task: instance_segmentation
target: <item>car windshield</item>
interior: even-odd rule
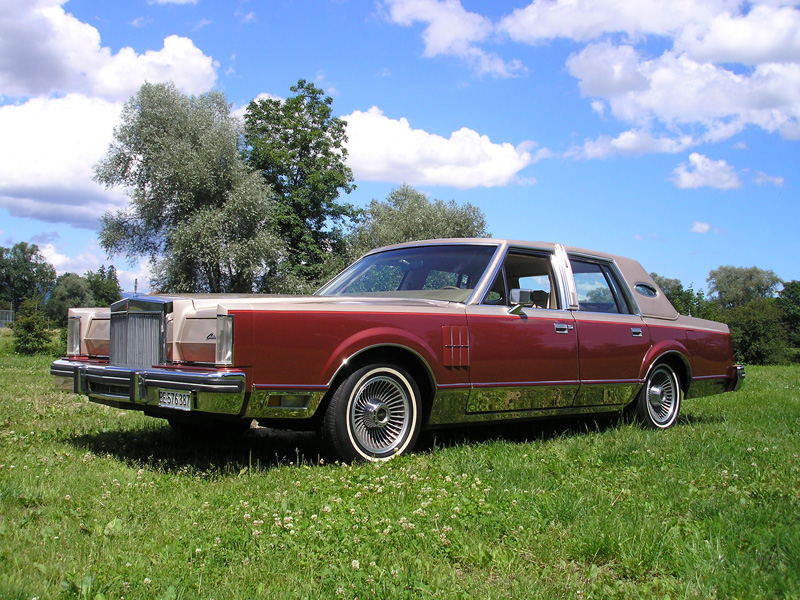
[[[316,293],[319,295],[330,296],[392,297],[416,298],[462,302],[467,301],[483,275],[496,249],[495,245],[439,245],[399,248],[368,255],[352,265]]]

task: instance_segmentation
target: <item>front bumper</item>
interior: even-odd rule
[[[129,367],[61,359],[53,362],[50,369],[56,388],[88,396],[92,401],[120,408],[157,411],[163,409],[159,405],[159,391],[187,391],[191,393],[191,411],[243,417],[246,409],[246,375],[240,371],[187,370]]]
[[[50,370],[56,388],[88,396],[91,401],[123,409],[143,411],[154,416],[169,417],[183,411],[173,407],[162,406],[159,402],[160,392],[190,392],[190,404],[188,411],[224,418],[265,419],[307,419],[313,416],[319,406],[327,388],[300,389],[292,387],[253,386],[252,391],[246,388],[246,374],[242,371],[200,370],[133,367],[66,359],[60,359],[52,362]]]

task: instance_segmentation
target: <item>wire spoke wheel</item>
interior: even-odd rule
[[[681,391],[678,379],[674,371],[669,365],[662,364],[655,367],[647,378],[645,385],[641,392],[638,405],[638,411],[641,422],[648,427],[657,428],[667,428],[674,424],[677,418],[680,407],[681,397]]]
[[[351,404],[350,418],[357,441],[368,452],[379,454],[389,451],[407,434],[409,427],[410,400],[408,390],[392,377],[379,375],[366,380],[356,391]]]
[[[336,455],[343,460],[385,461],[412,448],[419,434],[421,424],[420,413],[420,393],[415,381],[405,369],[391,364],[377,364],[363,367],[350,374],[337,389],[328,406],[322,429],[323,435]]]

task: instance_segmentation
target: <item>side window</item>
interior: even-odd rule
[[[483,304],[508,305],[508,297],[510,290],[515,288],[531,290],[533,303],[535,308],[559,308],[557,293],[552,272],[549,255],[510,251],[506,257],[503,266],[496,276],[484,299]]]
[[[570,258],[573,273],[578,297],[579,309],[584,311],[627,314],[631,312],[625,300],[618,282],[612,269],[606,264],[593,262]]]

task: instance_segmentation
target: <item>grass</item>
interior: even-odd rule
[[[644,431],[616,420],[537,423],[451,432],[414,454],[380,465],[320,464],[315,436],[254,430],[241,439],[192,442],[174,435],[163,421],[91,404],[79,396],[53,391],[48,369],[51,358],[14,356],[7,333],[0,336],[0,598],[165,599],[285,597],[368,598],[800,598],[800,367],[749,368],[747,385],[741,392],[685,402],[679,425],[666,432]]]

